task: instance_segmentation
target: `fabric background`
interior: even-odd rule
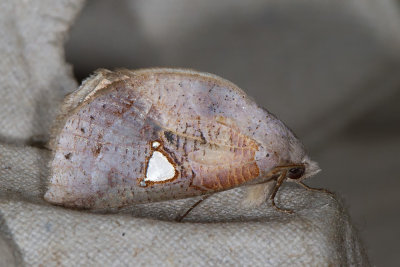
[[[201,266],[218,265],[243,265],[247,266],[262,265],[367,265],[368,261],[361,247],[356,233],[350,223],[345,211],[335,199],[325,194],[309,192],[295,185],[286,185],[281,191],[278,198],[278,204],[296,210],[296,214],[290,215],[279,213],[266,204],[256,208],[244,207],[241,203],[243,187],[214,195],[206,200],[185,219],[185,223],[177,223],[173,219],[193,204],[197,199],[189,199],[139,205],[127,208],[119,214],[94,214],[51,206],[42,200],[44,179],[47,171],[48,152],[40,149],[2,145],[0,162],[2,182],[0,209],[2,217],[3,243],[1,252],[6,254],[1,260],[19,264],[52,266],[89,265],[117,266],[130,265],[197,265]]]
[[[77,87],[77,82],[73,79],[71,69],[64,59],[64,41],[70,27],[83,5],[83,1],[74,0],[29,2],[21,1],[1,1],[0,6],[0,87],[0,264],[5,266],[36,265],[48,266],[97,265],[117,266],[124,265],[242,265],[246,266],[307,265],[352,265],[365,266],[370,263],[357,234],[341,201],[321,193],[310,192],[291,184],[284,184],[278,195],[278,205],[294,209],[297,213],[290,215],[277,212],[267,203],[257,208],[249,208],[242,205],[244,189],[240,188],[213,195],[190,213],[184,223],[175,223],[173,219],[198,199],[190,199],[138,205],[124,209],[119,214],[96,214],[51,206],[42,200],[48,173],[47,166],[51,153],[42,146],[48,141],[50,127],[60,102],[65,94]],[[350,114],[349,118],[364,109],[360,106],[339,115],[330,122],[307,134],[308,142],[323,142],[331,129],[342,123],[338,118]],[[317,114],[330,113],[333,108],[320,103],[312,108]],[[297,123],[308,130],[306,112]],[[161,38],[152,24],[147,24],[154,38]],[[383,39],[389,39],[395,43],[399,41],[382,31]],[[342,87],[344,98],[354,92],[344,90],[351,85]],[[386,95],[390,94],[392,86],[383,86]],[[365,94],[366,99],[376,98],[376,94]],[[143,11],[147,11],[145,2],[139,1]],[[388,28],[385,23],[377,28]],[[369,20],[369,16],[365,15],[362,19]]]

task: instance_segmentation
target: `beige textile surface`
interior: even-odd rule
[[[214,195],[205,201],[186,218],[185,223],[177,223],[171,220],[197,200],[193,199],[155,203],[127,208],[118,214],[97,214],[66,209],[49,205],[42,200],[48,169],[49,151],[33,147],[47,140],[50,124],[55,115],[58,102],[64,94],[77,86],[63,58],[63,39],[70,25],[80,9],[83,2],[74,0],[29,2],[22,1],[1,1],[0,6],[0,73],[0,142],[0,266],[34,265],[53,266],[94,265],[117,266],[126,265],[249,265],[258,266],[295,265],[368,265],[368,260],[345,211],[336,199],[321,193],[310,192],[295,185],[285,185],[279,192],[277,204],[297,211],[292,215],[277,212],[267,203],[257,208],[248,208],[242,205],[244,190],[240,188]]]
[[[51,265],[100,264],[105,266],[138,264],[163,265],[206,265],[215,264],[244,265],[324,265],[328,263],[347,265],[364,265],[368,262],[345,212],[332,197],[319,193],[312,193],[294,185],[288,185],[282,189],[278,199],[278,204],[297,210],[295,215],[280,214],[266,205],[256,208],[245,208],[239,203],[244,192],[241,188],[216,194],[208,199],[187,217],[187,223],[177,223],[171,220],[196,200],[192,199],[142,205],[124,210],[121,214],[94,214],[55,207],[45,203],[42,199],[42,180],[46,173],[45,163],[48,158],[48,152],[39,149],[1,145],[1,158],[2,196],[0,204],[4,234],[9,241],[3,244],[5,254],[13,251],[14,261],[18,263]]]

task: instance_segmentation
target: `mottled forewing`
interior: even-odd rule
[[[137,181],[145,171],[146,157],[150,156],[150,151],[148,143],[158,135],[159,127],[147,116],[153,104],[144,98],[139,97],[134,90],[130,90],[126,87],[124,82],[114,82],[93,97],[84,102],[74,110],[69,113],[64,125],[58,135],[54,146],[55,154],[51,165],[52,175],[45,198],[51,202],[69,206],[85,207],[108,206],[120,206],[125,202],[129,202],[133,197],[134,190],[130,189],[137,186]]]
[[[265,113],[252,102],[248,100],[243,92],[227,81],[211,75],[183,70],[159,69],[150,70],[109,72],[101,71],[95,76],[85,82],[76,95],[68,98],[70,110],[65,115],[53,143],[54,159],[51,164],[52,174],[45,198],[50,202],[66,206],[101,209],[116,208],[130,204],[188,197],[224,190],[245,184],[262,175],[262,171],[270,169],[276,162],[276,158],[264,156],[270,153],[255,139],[266,132],[259,129],[263,127]],[[170,167],[166,168],[168,174],[157,177],[157,168],[148,173],[149,161],[152,169],[170,163],[174,169],[174,175],[168,178]],[[161,153],[169,163],[155,164],[156,160],[160,160]],[[169,179],[160,180],[161,176]],[[159,156],[152,159],[153,155]]]

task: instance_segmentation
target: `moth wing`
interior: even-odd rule
[[[149,142],[157,138],[160,128],[147,116],[151,109],[152,103],[143,98],[137,96],[134,90],[122,90],[125,84],[120,81],[99,80],[95,82],[90,81],[80,89],[84,91],[68,98],[67,102],[74,98],[75,108],[70,109],[68,114],[62,116],[62,122],[57,135],[53,142],[54,157],[51,163],[51,176],[45,198],[49,202],[66,206],[91,208],[104,206],[117,207],[133,197],[132,192],[124,190],[138,185],[136,180],[144,175],[146,159],[150,155]],[[104,84],[104,89],[93,85]],[[108,90],[111,86],[121,90]]]
[[[165,138],[164,140],[166,149],[172,152],[176,158],[183,162],[187,161],[188,167],[194,172],[194,177],[192,181],[192,185],[203,190],[214,191],[225,190],[242,184],[254,178],[259,176],[259,170],[255,158],[255,154],[258,149],[257,143],[247,136],[243,135],[235,125],[233,121],[228,118],[218,116],[210,118],[203,117],[190,126],[192,133],[188,133],[187,129],[180,131],[173,131],[167,128],[164,133]],[[194,121],[187,118],[186,121]]]

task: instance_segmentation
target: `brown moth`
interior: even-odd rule
[[[319,171],[318,165],[309,158],[299,140],[280,120],[248,98],[244,92],[231,82],[211,74],[182,69],[159,68],[153,69],[111,71],[102,69],[84,81],[79,89],[67,96],[50,144],[55,156],[51,162],[51,176],[45,198],[48,202],[68,207],[102,210],[114,209],[131,204],[151,202],[204,195],[244,185],[260,185],[251,187],[250,202],[264,201],[268,182],[273,185],[270,197],[275,208],[274,198],[284,180],[293,181],[305,186],[301,181]]]

